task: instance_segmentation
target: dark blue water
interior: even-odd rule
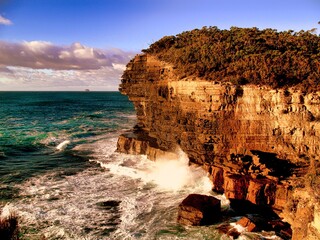
[[[109,132],[116,131],[124,127],[128,122],[128,115],[134,114],[132,104],[128,101],[127,97],[122,95],[118,92],[0,92],[0,183],[5,184],[16,183],[49,170],[57,168],[79,170],[86,167],[88,164],[85,153],[81,154],[73,152],[72,148],[77,145],[89,141],[93,141],[99,137]],[[59,151],[55,148],[64,141],[71,141],[63,151]]]

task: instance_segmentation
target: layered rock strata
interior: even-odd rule
[[[240,86],[227,83],[212,82],[197,78],[177,79],[174,68],[151,55],[146,54],[136,56],[127,66],[120,88],[121,93],[128,95],[136,110],[138,123],[134,131],[120,137],[118,143],[118,150],[126,153],[147,154],[152,160],[169,152],[173,154],[177,145],[187,154],[191,162],[198,164],[208,171],[213,182],[215,191],[223,193],[230,199],[245,200],[258,205],[269,206],[291,223],[293,230],[293,239],[307,238],[312,239],[320,238],[319,196],[320,192],[319,168],[320,140],[320,93],[304,93],[293,88],[283,89],[271,89],[265,86],[249,85]]]

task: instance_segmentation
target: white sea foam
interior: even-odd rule
[[[98,161],[104,168],[91,168],[70,176],[58,172],[54,172],[33,178],[20,186],[22,200],[15,203],[15,207],[22,220],[21,226],[33,226],[39,230],[39,234],[43,234],[49,239],[56,237],[60,239],[152,239],[161,231],[177,225],[176,221],[178,204],[190,193],[209,193],[210,189],[206,175],[201,169],[188,166],[188,161],[183,155],[175,161],[164,159],[158,162],[149,161],[145,156],[138,156],[115,153],[117,139],[112,133],[109,137],[92,144],[77,145],[76,150],[83,150],[87,149],[94,150],[92,161]],[[113,201],[119,202],[119,206],[108,209],[101,208],[98,203],[108,202]],[[174,235],[170,234],[158,239],[174,239]],[[178,178],[184,180],[177,184],[170,184]],[[162,177],[170,179],[169,183]],[[174,232],[179,230],[169,230]]]
[[[205,192],[210,192],[212,188],[212,184],[205,172],[202,168],[193,166],[189,166],[189,160],[186,154],[179,149],[178,152],[178,159],[169,160],[165,159],[160,159],[155,162],[151,167],[151,171],[147,173],[147,180],[151,181],[155,183],[160,187],[168,190],[179,191],[185,188],[192,188],[196,191]]]
[[[209,236],[216,237],[220,235],[214,229],[202,228],[197,230],[181,229],[176,222],[178,207],[179,203],[190,193],[199,193],[210,194],[211,184],[205,173],[200,168],[190,167],[187,158],[182,153],[177,160],[167,160],[163,159],[158,162],[149,161],[145,156],[138,156],[115,153],[117,138],[111,133],[109,138],[102,139],[92,144],[77,145],[76,149],[81,150],[89,149],[94,151],[92,160],[100,163],[103,168],[93,167],[73,175],[65,175],[59,172],[48,173],[31,179],[20,186],[22,200],[16,201],[15,206],[22,221],[20,226],[25,227],[32,226],[49,239],[57,238],[64,239],[155,239],[198,239]],[[108,202],[116,201],[119,206],[108,206]],[[180,231],[184,232],[179,238]],[[105,209],[103,203],[107,204]]]
[[[126,159],[126,155],[116,158],[120,161],[98,161],[103,168],[109,169],[111,173],[130,177],[135,179],[139,179],[146,183],[154,183],[160,188],[164,190],[179,191],[188,189],[193,191],[205,193],[211,192],[212,187],[212,183],[205,172],[202,168],[189,165],[189,160],[185,153],[178,149],[178,159],[157,159],[157,161],[150,161],[144,156],[140,156],[135,158],[137,161]]]
[[[221,203],[222,209],[227,210],[230,208],[230,200],[224,195],[226,194],[219,195],[221,194],[218,194],[214,196],[221,201]]]
[[[241,225],[234,223],[230,223],[230,225],[234,228],[240,233],[242,233],[246,231],[246,227],[244,227]]]
[[[258,232],[247,232],[247,228],[235,223],[230,223],[230,225],[234,228],[241,234],[237,239],[239,240],[243,240],[260,239],[277,240],[281,240],[283,239],[279,237],[273,232],[264,232],[266,231]]]
[[[262,233],[256,232],[244,232],[236,239],[241,240],[250,240],[254,239],[261,240],[283,240],[282,238],[276,235],[272,232],[260,232]]]
[[[9,217],[10,215],[15,213],[16,211],[15,207],[10,203],[7,203],[2,209],[0,213],[0,219],[4,219]]]
[[[70,145],[70,140],[66,140],[57,145],[56,149],[60,151],[64,150],[67,146],[69,143]]]

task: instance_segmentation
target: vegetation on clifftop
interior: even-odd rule
[[[194,76],[213,81],[220,81],[231,82],[237,84],[244,84],[249,83],[259,85],[268,85],[275,88],[280,87],[284,87],[297,86],[308,92],[320,90],[320,37],[311,31],[305,31],[295,32],[291,30],[287,31],[279,32],[273,29],[243,28],[231,27],[230,30],[221,30],[216,27],[206,27],[184,32],[175,36],[166,36],[154,43],[147,49],[143,50],[143,52],[155,55],[161,60],[171,63],[175,68],[176,72],[180,78]]]

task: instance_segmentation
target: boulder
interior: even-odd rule
[[[250,232],[258,231],[257,225],[252,221],[248,218],[247,217],[243,217],[237,221],[236,224],[237,224],[245,228],[246,228],[247,231]]]
[[[192,226],[207,225],[213,224],[219,220],[221,216],[221,205],[220,201],[214,197],[205,195],[195,194],[191,194],[185,198],[179,206],[178,217],[178,221],[180,224]]]
[[[258,231],[260,230],[255,222],[247,217],[244,216],[236,222],[236,225],[232,224],[223,224],[218,227],[219,232],[225,234],[233,239],[237,239],[241,234],[244,231],[251,232]],[[240,230],[242,229],[236,226],[239,225],[246,229]]]

